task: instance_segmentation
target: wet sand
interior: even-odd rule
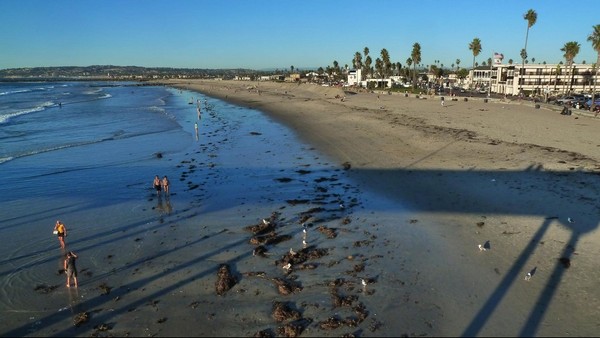
[[[387,329],[374,335],[420,334],[451,335],[592,335],[596,324],[592,314],[599,304],[594,282],[599,277],[593,263],[598,253],[600,211],[597,201],[600,191],[600,140],[597,136],[600,120],[588,115],[561,116],[557,108],[544,105],[538,110],[529,102],[484,101],[480,99],[447,98],[443,107],[439,97],[418,98],[354,91],[304,84],[221,81],[187,81],[173,85],[192,89],[242,105],[259,109],[291,128],[304,140],[342,165],[352,167],[347,173],[361,189],[398,202],[411,211],[392,212],[391,221],[379,227],[388,229],[420,224],[429,237],[410,251],[402,249],[416,242],[401,235],[394,239],[394,249],[388,249],[385,262],[378,262],[380,271],[408,268],[425,290],[385,290],[387,296],[396,300],[399,308],[410,304],[424,311],[400,311],[397,307],[379,308],[378,315],[387,314]],[[418,297],[430,297],[427,309],[420,308]],[[389,211],[374,205],[370,211],[374,215]],[[418,331],[411,328],[418,323],[428,323]],[[534,275],[527,283],[524,278],[529,271]],[[486,245],[489,250],[479,250],[478,244]]]
[[[195,91],[267,113],[272,120],[259,118],[243,109],[226,110],[237,117],[225,119],[210,104],[203,108],[203,122],[215,126],[210,132],[202,130],[198,144],[186,153],[166,156],[177,175],[171,174],[173,196],[157,199],[149,189],[143,212],[149,221],[130,229],[118,229],[119,237],[110,242],[100,238],[101,252],[80,252],[80,290],[37,289],[44,302],[57,304],[67,295],[72,298],[64,309],[48,309],[42,314],[10,314],[30,324],[1,329],[7,335],[257,336],[380,336],[419,335],[543,336],[594,335],[597,331],[596,309],[600,306],[596,282],[600,276],[597,270],[600,172],[600,142],[597,136],[600,120],[582,116],[563,116],[554,111],[512,103],[446,100],[444,108],[439,100],[360,92],[309,85],[222,81],[174,81],[168,85]]]

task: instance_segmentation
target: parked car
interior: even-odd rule
[[[584,99],[585,97],[582,95],[569,95],[558,98],[555,102],[555,104],[560,105],[568,104],[573,105],[580,100]]]
[[[589,99],[585,102],[584,102],[581,108],[584,109],[589,110],[591,106],[593,100]],[[600,107],[600,98],[596,98],[594,102],[596,107]]]

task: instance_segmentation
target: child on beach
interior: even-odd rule
[[[65,225],[59,220],[57,220],[54,229],[54,231],[58,238],[60,245],[60,246],[63,250],[65,247],[65,242],[64,238],[66,237],[67,233],[67,231]]]
[[[65,286],[70,287],[71,283],[70,282],[71,278],[73,278],[74,286],[78,288],[77,275],[77,270],[75,262],[78,257],[74,252],[70,251],[66,254],[66,257],[64,261],[64,266],[65,272],[67,276],[67,282]]]
[[[162,180],[162,187],[164,191],[166,197],[167,196],[169,195],[169,185],[170,183],[166,175],[165,175]]]
[[[161,187],[161,181],[158,175],[155,175],[154,181],[153,182],[153,186],[156,191],[158,197],[159,195],[160,197]]]

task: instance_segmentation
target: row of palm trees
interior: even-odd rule
[[[362,56],[360,52],[355,53],[352,63],[355,69],[361,69],[363,76],[373,76],[375,71],[380,78],[388,78],[394,71],[400,76],[402,67],[401,62],[391,63],[389,53],[385,48],[381,50],[380,57],[375,60],[375,68],[371,67],[373,62],[371,57],[369,47],[364,47]],[[527,51],[528,38],[530,29],[534,26],[537,21],[537,14],[535,10],[530,9],[522,16],[527,22],[527,27],[524,47],[520,53],[522,63],[521,74],[524,75],[526,61],[528,56]],[[417,42],[413,44],[410,56],[406,61],[405,75],[409,75],[411,64],[413,68],[412,75],[413,89],[416,84],[416,68],[421,62],[421,45]],[[561,49],[564,57],[567,63],[567,68],[571,76],[573,69],[573,61],[579,52],[581,47],[579,43],[575,41],[568,41]],[[591,34],[587,37],[587,41],[591,42],[593,49],[597,52],[596,73],[597,79],[600,63],[600,25],[595,25]],[[476,37],[467,45],[473,56],[472,66],[474,70],[476,66],[476,57],[482,52],[482,44],[480,39]],[[459,73],[460,58],[456,60],[457,73]],[[521,75],[519,85],[522,92],[523,77]],[[596,81],[594,81],[593,94],[596,92]],[[337,60],[333,62],[337,66]],[[491,65],[492,60],[488,59]],[[466,74],[466,70],[462,74]]]

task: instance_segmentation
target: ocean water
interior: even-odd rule
[[[41,83],[0,83],[0,169],[4,184],[4,191],[0,196],[0,232],[5,239],[0,260],[0,288],[3,310],[9,309],[36,307],[35,300],[25,296],[35,285],[50,283],[48,273],[55,274],[61,263],[61,256],[56,238],[52,234],[53,224],[58,219],[64,220],[69,232],[67,244],[77,243],[73,250],[92,249],[92,242],[119,228],[149,223],[147,200],[153,197],[151,182],[154,175],[168,175],[174,164],[168,160],[169,156],[190,148],[195,142],[193,122],[197,121],[196,106],[188,104],[194,94],[196,102],[201,102],[199,94],[158,86],[138,86],[132,83],[85,82]]]

